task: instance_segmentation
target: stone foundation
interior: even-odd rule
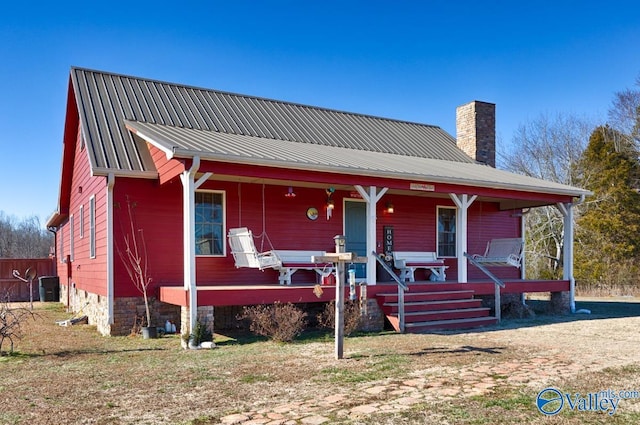
[[[549,313],[557,315],[566,315],[571,313],[571,306],[570,291],[563,291],[561,292],[552,292],[551,294],[549,306]]]
[[[213,336],[214,330],[215,318],[213,306],[201,306],[197,308],[197,316],[196,320],[201,323],[206,325],[208,329]],[[180,307],[180,314],[181,318],[180,325],[180,333],[184,335],[192,331],[189,326],[190,311],[189,307]]]
[[[119,336],[132,334],[137,316],[146,317],[144,301],[143,297],[122,297],[114,299],[113,314],[113,324],[108,324],[108,302],[107,297],[73,287],[69,296],[70,311],[78,315],[87,315],[89,325],[95,325],[99,333],[103,335]],[[149,300],[152,317],[152,324],[158,327],[163,327],[167,320],[178,325],[180,311],[178,306],[162,303],[152,297]],[[67,285],[60,285],[60,299],[63,304],[67,306]]]
[[[366,306],[361,304],[361,311],[363,314],[361,320],[361,324],[359,328],[360,331],[369,332],[378,332],[384,330],[384,319],[385,317],[376,299],[366,299]]]

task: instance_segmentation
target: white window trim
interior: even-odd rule
[[[226,210],[226,191],[222,190],[210,190],[204,189],[202,190],[196,190],[195,193],[213,193],[222,195],[222,209],[223,213],[222,222],[222,233],[223,241],[226,237],[226,219],[227,215]],[[225,240],[222,245],[222,254],[196,254],[195,257],[213,258],[226,257],[227,253],[227,245]],[[194,227],[195,225],[195,202],[194,204]],[[194,245],[195,243],[195,234],[194,236]]]
[[[72,214],[69,219],[70,228],[69,235],[69,245],[70,243],[69,251],[70,261],[73,262],[74,260],[74,236],[75,238],[74,226],[75,224],[74,215]]]
[[[436,218],[435,222],[436,230],[436,253],[438,258],[457,258],[458,245],[457,242],[457,235],[455,241],[455,254],[452,256],[446,256],[440,255],[439,248],[439,227],[438,229],[439,221],[439,215],[440,217],[439,211],[442,209],[447,209],[454,210],[457,218],[458,210],[455,206],[439,206],[439,204],[436,208]],[[458,231],[456,226],[456,236]]]
[[[80,221],[79,226],[79,237],[80,239],[84,238],[84,205],[80,205],[79,210]]]
[[[64,227],[66,226],[61,226],[58,232],[59,252],[58,251],[59,261],[60,263],[64,263],[65,259],[64,250]]]
[[[89,202],[90,206],[90,210],[89,215],[90,213],[89,236],[90,240],[89,245],[89,258],[94,259],[96,258],[96,206],[95,195],[92,195]]]

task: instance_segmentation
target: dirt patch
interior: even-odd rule
[[[583,301],[577,307],[593,311],[589,314],[552,317],[544,314],[545,301],[529,301],[537,317],[510,321],[480,331],[418,335],[377,334],[346,338],[344,360],[333,359],[333,343],[331,334],[310,334],[294,344],[278,344],[253,338],[228,339],[213,350],[182,351],[178,335],[149,341],[136,337],[100,337],[91,326],[58,327],[54,322],[68,317],[60,307],[37,305],[42,319],[29,324],[28,336],[17,344],[18,355],[0,358],[0,423],[33,424],[117,424],[122,423],[157,424],[269,423],[273,424],[334,423],[549,423],[536,409],[534,399],[539,390],[552,385],[567,391],[597,391],[608,388],[621,390],[636,389],[640,378],[637,350],[640,325],[640,305],[636,299]],[[614,418],[619,423],[636,420],[640,400],[624,400]],[[599,423],[602,415],[574,413],[553,418],[560,423]]]

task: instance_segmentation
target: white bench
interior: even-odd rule
[[[429,269],[432,274],[430,279],[433,281],[445,281],[446,277],[445,270],[449,267],[444,265],[444,261],[438,259],[435,252],[401,251],[393,251],[394,267],[400,270],[400,279],[404,281],[415,282],[415,276],[414,274],[416,269]]]
[[[291,285],[291,279],[294,273],[300,270],[313,270],[322,278],[329,276],[333,270],[333,265],[329,263],[327,264],[318,264],[311,261],[313,256],[319,257],[327,255],[325,251],[284,250],[272,250],[272,252],[278,260],[278,264],[272,267],[279,271],[279,283],[282,285]]]

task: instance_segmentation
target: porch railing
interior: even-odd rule
[[[501,320],[501,307],[500,292],[500,288],[505,288],[504,282],[492,273],[483,265],[475,260],[472,255],[465,252],[464,255],[472,264],[478,268],[494,282],[494,286],[495,290],[494,294],[495,304],[495,316],[498,322],[502,321]]]
[[[380,258],[376,252],[372,251],[371,255],[373,255],[376,260],[383,268],[393,279],[397,283],[398,291],[398,311],[399,329],[402,334],[405,330],[405,315],[404,296],[404,292],[409,290],[408,285],[402,281],[400,279],[392,269],[386,264],[382,258]]]

